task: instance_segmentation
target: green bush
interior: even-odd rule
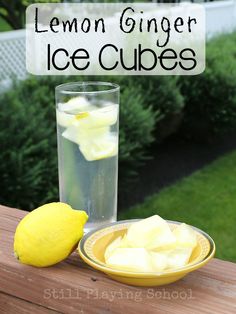
[[[236,128],[236,42],[236,33],[228,35],[223,35],[210,41],[207,45],[206,53],[206,70],[200,75],[196,76],[182,77],[180,81],[181,87],[181,91],[185,99],[184,119],[182,129],[189,137],[194,137],[200,139],[210,139],[214,136],[232,130]]]
[[[56,156],[55,125],[49,123],[47,116],[49,110],[41,110],[35,100],[33,89],[24,94],[20,88],[15,87],[12,91],[0,96],[0,103],[1,107],[0,116],[0,122],[1,126],[0,133],[1,152],[0,157],[0,171],[1,175],[0,186],[0,203],[25,209],[31,209],[36,204],[46,202],[53,199],[57,192],[57,174],[56,169],[57,165]]]
[[[119,84],[129,89],[135,87],[141,90],[143,96],[144,102],[144,106],[148,107],[151,105],[156,115],[156,122],[157,120],[155,136],[156,141],[161,141],[171,134],[177,131],[182,117],[182,111],[184,107],[184,99],[180,91],[179,82],[178,84],[179,78],[178,77],[170,76],[130,76],[126,77],[122,76],[123,77],[119,77]]]
[[[12,89],[0,96],[0,103],[1,107],[0,116],[0,122],[1,126],[0,135],[1,150],[0,159],[0,171],[1,175],[0,186],[0,203],[29,210],[41,204],[58,199],[57,155],[56,140],[55,108],[54,101],[54,87],[60,83],[71,80],[71,78],[51,77],[43,77],[39,79],[32,78],[20,83],[14,85]],[[120,119],[120,161],[119,165],[120,171],[119,179],[122,187],[122,182],[127,182],[127,177],[130,177],[135,171],[140,162],[146,158],[146,149],[153,140],[152,132],[155,126],[155,115],[150,106],[144,106],[144,99],[142,93],[137,88],[123,90],[121,96]]]
[[[145,98],[139,89],[135,86],[124,89],[121,93],[120,127],[120,141],[119,158],[120,162],[119,171],[119,177],[124,179],[120,182],[119,186],[122,190],[127,191],[127,182],[134,178],[136,174],[136,168],[132,165],[139,166],[147,157],[146,152],[143,148],[147,147],[147,144],[153,142],[154,138],[150,130],[154,130],[156,123],[156,115],[150,106],[145,108]]]
[[[124,190],[130,190],[127,181],[134,176],[138,166],[148,158],[148,148],[154,140],[159,141],[180,128],[184,135],[191,138],[208,139],[213,135],[222,133],[236,128],[236,32],[211,40],[207,45],[207,60],[205,72],[197,76],[175,77],[148,76],[84,77],[52,77],[30,78],[13,86],[10,90],[0,96],[0,121],[1,125],[0,136],[1,149],[0,160],[0,171],[1,175],[0,188],[0,203],[25,209],[30,209],[43,203],[58,199],[57,158],[55,120],[54,89],[56,85],[70,81],[86,80],[113,81],[121,85],[119,174],[120,197]]]

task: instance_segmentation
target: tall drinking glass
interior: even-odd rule
[[[117,188],[118,166],[119,101],[119,86],[111,83],[99,82],[77,82],[73,83],[63,84],[56,87],[56,106],[57,128],[60,201],[67,203],[75,209],[83,209],[89,214],[89,220],[85,227],[86,232],[105,223],[115,221],[117,216]]]

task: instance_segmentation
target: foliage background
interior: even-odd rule
[[[74,77],[73,80],[101,80],[117,82],[121,87],[120,126],[119,182],[120,198],[134,181],[138,168],[143,162],[152,156],[151,145],[163,141],[173,133],[178,133],[182,138],[201,141],[210,141],[215,137],[236,128],[236,33],[211,40],[207,47],[207,67],[204,73],[196,77],[166,77],[150,76],[124,77],[120,76],[112,77]],[[0,159],[0,170],[2,177],[0,184],[0,203],[29,210],[43,203],[58,199],[58,193],[56,133],[54,95],[55,86],[64,82],[71,81],[70,77],[32,77],[24,81],[16,83],[10,90],[0,95],[1,110],[0,115],[1,128],[0,133],[1,152]],[[223,54],[225,58],[219,58]]]

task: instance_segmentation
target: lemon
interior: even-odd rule
[[[83,235],[83,228],[88,218],[87,214],[83,211],[77,210],[73,210],[68,204],[56,202],[41,206],[25,216],[20,222],[16,230],[14,240],[14,252],[19,261],[23,263],[38,267],[44,267],[54,265],[69,256]]]

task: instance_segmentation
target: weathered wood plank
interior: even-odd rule
[[[128,286],[111,280],[104,274],[96,271],[87,266],[75,252],[67,260],[52,267],[40,269],[20,264],[13,255],[13,238],[15,229],[18,222],[25,214],[25,212],[0,206],[0,291],[43,307],[63,313],[117,313],[126,312],[130,314],[140,312],[160,314],[164,313],[187,314],[208,313],[231,314],[236,311],[236,264],[215,259],[201,269],[190,274],[178,282],[167,286],[156,288],[141,288]]]
[[[53,314],[57,314],[60,313],[37,305],[15,297],[2,293],[0,293],[0,313],[3,314]]]

